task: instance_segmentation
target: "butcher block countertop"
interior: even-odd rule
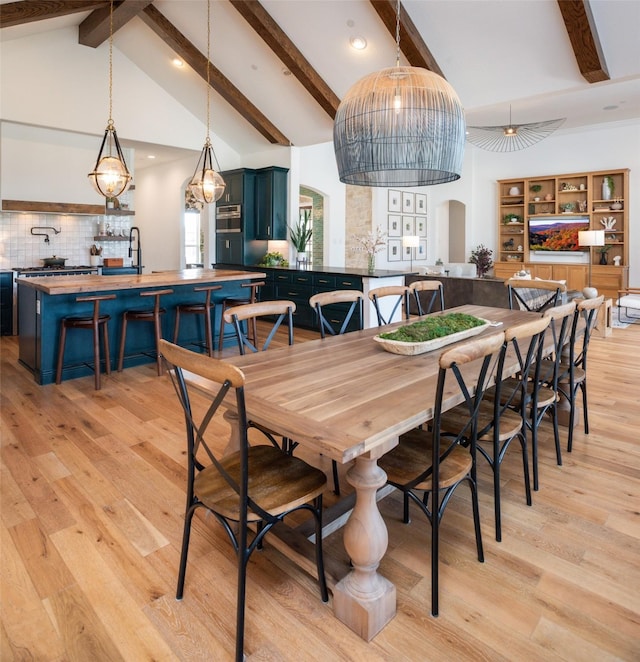
[[[90,275],[18,278],[19,284],[33,288],[49,295],[74,294],[107,291],[165,287],[194,284],[220,283],[252,279],[261,279],[265,277],[265,273],[253,271],[245,271],[237,269],[198,269],[191,269],[157,272],[149,274],[108,276]]]

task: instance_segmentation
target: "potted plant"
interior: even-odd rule
[[[297,252],[299,262],[306,262],[306,248],[312,236],[311,217],[311,209],[304,209],[303,216],[295,227],[289,227],[289,235],[292,243]]]
[[[510,213],[503,216],[503,221],[506,223],[514,223],[521,222],[523,218],[519,215],[511,213]]]
[[[492,256],[493,252],[482,244],[481,244],[472,250],[469,262],[475,264],[477,269],[477,276],[481,278],[485,277],[489,270],[493,265]]]
[[[277,266],[288,267],[289,263],[280,252],[267,252],[263,257],[258,266],[267,266],[272,267]]]
[[[542,185],[538,184],[534,184],[530,186],[530,191],[534,193],[535,194],[539,193],[542,189]],[[539,196],[535,195],[534,200],[536,202],[540,200]]]

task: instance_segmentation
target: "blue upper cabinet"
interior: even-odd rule
[[[264,240],[287,240],[287,234],[288,173],[288,169],[274,166],[256,170],[256,238]]]
[[[225,181],[225,190],[222,196],[217,202],[217,207],[233,204],[239,204],[241,205],[245,203],[245,194],[253,196],[253,171],[245,169],[238,169],[220,173]],[[245,178],[247,181],[245,186]]]

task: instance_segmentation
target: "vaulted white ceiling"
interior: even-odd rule
[[[556,0],[403,0],[402,4],[446,77],[460,96],[469,125],[494,125],[508,122],[510,105],[514,123],[531,122],[567,117],[562,131],[588,125],[640,118],[640,0],[591,0],[590,5],[609,80],[591,84],[582,76]],[[292,144],[299,146],[331,141],[333,121],[228,0],[212,0],[211,62],[240,90]],[[260,0],[266,10],[338,98],[342,98],[353,83],[364,75],[395,63],[395,41],[368,0]],[[137,16],[116,32],[113,45],[204,124],[206,89],[202,78],[187,66],[178,69],[171,63],[176,53]],[[240,154],[266,150],[270,143],[217,93],[212,93],[212,129]],[[154,0],[153,4],[201,53],[206,54],[207,3],[203,0]],[[13,39],[80,23],[91,13],[87,11],[1,29],[0,40]],[[355,51],[348,42],[352,36],[363,36],[368,44],[364,51]]]

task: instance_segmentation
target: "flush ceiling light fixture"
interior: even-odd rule
[[[350,38],[349,42],[352,48],[356,50],[362,50],[366,49],[367,45],[367,41],[364,37],[358,36],[354,36]]]
[[[513,124],[511,118],[511,105],[509,115],[509,124],[505,126],[468,126],[467,131],[467,140],[478,147],[492,152],[512,152],[527,148],[539,142],[550,135],[563,124],[566,118],[557,119],[540,122],[521,124]]]
[[[87,175],[97,192],[107,198],[118,197],[129,188],[132,177],[127,167],[123,153],[120,146],[112,116],[112,74],[113,66],[112,57],[113,35],[113,0],[111,0],[110,5],[109,67],[108,89],[109,101],[109,118],[94,170]]]
[[[214,158],[219,171],[219,166],[210,139],[210,12],[210,0],[207,0],[207,62],[206,66],[207,76],[207,99],[206,110],[207,132],[204,146],[196,166],[194,174],[188,186],[189,191],[199,203],[209,203],[214,202],[221,198],[226,186],[222,176],[213,167]]]
[[[339,105],[334,124],[333,140],[340,182],[364,186],[419,186],[445,183],[459,179],[461,175],[465,143],[465,123],[463,109],[456,93],[450,84],[440,76],[423,68],[400,65],[400,0],[396,2],[396,65],[368,75],[353,85]]]

